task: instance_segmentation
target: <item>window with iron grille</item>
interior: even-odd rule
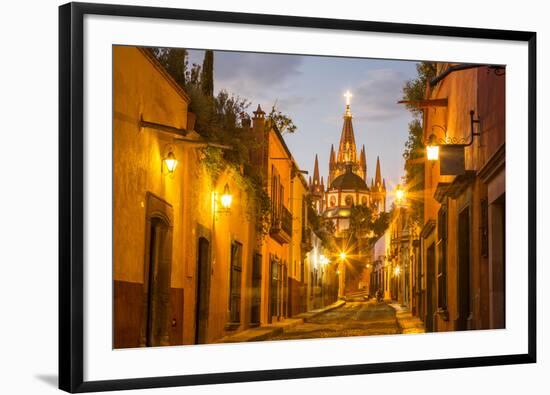
[[[438,214],[437,235],[438,239],[437,243],[438,253],[438,308],[442,310],[447,310],[447,235],[447,210],[445,206],[442,206]]]
[[[231,263],[230,286],[230,299],[229,303],[230,317],[230,323],[240,323],[241,284],[242,270],[242,244],[238,242],[233,242],[231,246]]]

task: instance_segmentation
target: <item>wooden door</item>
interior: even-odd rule
[[[200,237],[198,241],[197,258],[197,263],[196,302],[195,344],[204,344],[207,340],[207,332],[209,308],[210,284],[210,274],[211,270],[210,257],[210,243],[206,238]]]
[[[144,332],[142,344],[149,347],[153,346],[170,345],[170,340],[169,332],[170,324],[169,320],[170,314],[170,291],[171,269],[171,231],[168,223],[159,217],[151,217],[148,222],[148,240],[146,262],[145,301],[143,331]]]

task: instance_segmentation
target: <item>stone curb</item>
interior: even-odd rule
[[[338,301],[326,307],[319,309],[314,310],[310,312],[307,312],[299,314],[294,318],[302,318],[305,322],[309,319],[316,317],[321,314],[328,312],[343,306],[346,304],[346,300],[338,300]]]
[[[287,330],[303,323],[312,318],[345,305],[345,301],[340,300],[326,307],[297,315],[280,322],[271,324],[266,326],[249,329],[231,336],[227,336],[217,341],[217,343],[228,343],[245,342],[262,341],[281,334]]]
[[[406,310],[388,303],[387,305],[394,309],[395,313],[395,320],[401,334],[418,333],[424,333],[425,331],[424,325],[421,320],[416,317],[413,317],[409,310]]]
[[[397,308],[396,308],[390,304],[386,304],[389,306],[394,310],[395,314],[395,321],[396,325],[398,328],[400,334],[404,333],[403,332],[403,328],[398,317],[397,312],[398,314]]]

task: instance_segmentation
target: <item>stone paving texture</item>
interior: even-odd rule
[[[354,336],[363,336],[396,334],[400,332],[396,319],[395,310],[390,307],[385,303],[378,303],[375,301],[366,301],[362,298],[359,298],[350,300],[344,305],[340,307],[306,320],[304,323],[296,325],[268,339],[271,340],[280,340],[303,339]]]
[[[304,313],[288,319],[268,325],[247,330],[221,340],[220,342],[240,342],[270,340],[282,340],[328,338],[332,337],[363,336],[398,334],[424,333],[425,329],[423,323],[418,317],[414,317],[408,309],[389,301],[379,302],[372,299],[368,300],[362,296],[358,296],[339,301],[328,307]]]
[[[282,321],[276,322],[268,325],[264,325],[259,327],[246,330],[235,334],[236,335],[227,336],[218,341],[221,343],[227,343],[242,342],[257,341],[270,340],[293,327],[303,324],[305,321],[325,313],[341,307],[347,302],[340,300],[326,307],[325,307],[297,315],[292,318],[288,318]]]

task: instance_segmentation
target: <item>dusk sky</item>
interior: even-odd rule
[[[250,101],[249,114],[260,104],[267,114],[275,102],[280,110],[291,118],[297,126],[295,134],[284,134],[285,140],[301,169],[313,172],[315,153],[319,155],[320,171],[327,183],[328,163],[331,144],[338,148],[345,107],[344,93],[348,90],[352,93],[351,106],[355,136],[358,152],[363,144],[366,146],[368,186],[374,174],[377,154],[380,156],[382,174],[390,193],[403,174],[403,151],[411,115],[404,105],[396,104],[402,95],[401,90],[405,81],[416,76],[415,62],[349,58],[214,51],[214,87],[216,92],[224,89]],[[189,51],[189,63],[202,63],[204,51]],[[388,204],[393,200],[388,192]]]

